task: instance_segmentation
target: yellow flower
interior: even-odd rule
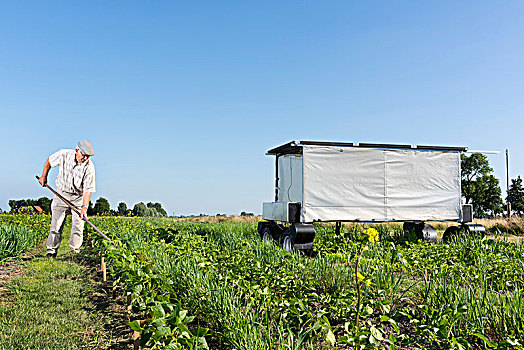
[[[353,274],[353,277],[356,277],[359,283],[363,282],[365,278],[363,277],[365,276],[361,275],[358,271],[356,274]]]
[[[372,244],[378,242],[378,236],[379,234],[377,230],[373,228],[369,228],[365,230],[365,232],[368,236],[369,242]]]

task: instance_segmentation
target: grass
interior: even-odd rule
[[[46,349],[85,348],[89,343],[98,342],[94,335],[100,333],[102,324],[92,314],[94,308],[86,296],[93,292],[86,287],[87,282],[85,274],[77,264],[73,264],[67,261],[57,261],[38,258],[28,264],[27,273],[13,280],[9,286],[10,295],[4,305],[0,309],[1,318],[0,335],[3,349],[14,349],[31,348]]]
[[[117,341],[111,331],[106,329],[117,327],[111,325],[111,319],[104,315],[96,301],[96,297],[99,287],[93,279],[93,271],[84,265],[81,256],[73,256],[68,253],[68,243],[70,228],[69,223],[64,230],[63,241],[56,259],[45,258],[45,249],[43,245],[30,252],[28,260],[22,262],[21,272],[4,280],[0,297],[0,349],[97,349],[115,347]]]

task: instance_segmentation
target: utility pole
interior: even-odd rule
[[[506,151],[506,167],[507,193],[507,198],[508,198],[507,203],[507,207],[508,219],[512,218],[511,217],[511,204],[508,197],[509,192],[509,152],[507,148]]]

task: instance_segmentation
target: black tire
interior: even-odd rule
[[[408,221],[403,223],[403,230],[406,232],[413,232],[415,235],[417,239],[424,239],[423,228],[424,230],[424,222],[416,221]]]
[[[467,223],[469,224],[464,224],[463,227],[465,232],[470,235],[475,236],[481,239],[485,236],[486,232],[486,230],[484,226],[480,224],[473,224]]]
[[[450,242],[451,241],[453,237],[455,237],[459,234],[460,230],[461,229],[457,226],[451,226],[446,229],[442,238],[442,242],[446,244]]]
[[[283,233],[281,237],[281,245],[284,251],[285,250],[286,252],[290,252],[293,250],[293,246],[294,242],[292,234],[288,231],[287,231]]]
[[[261,240],[267,243],[272,241],[273,239],[273,235],[269,226],[266,226],[259,232]]]

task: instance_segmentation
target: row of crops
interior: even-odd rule
[[[125,289],[131,292],[133,308],[137,316],[130,326],[141,334],[141,345],[155,348],[207,348],[210,342],[234,349],[259,349],[384,348],[394,349],[423,347],[447,349],[494,348],[522,349],[524,335],[524,245],[496,239],[462,238],[448,245],[440,245],[422,242],[413,242],[399,227],[375,226],[376,231],[355,225],[336,237],[332,227],[318,225],[314,254],[286,253],[276,245],[260,242],[255,224],[239,223],[193,223],[156,219],[130,219],[96,218],[94,223],[116,241],[118,249],[96,236],[96,248],[105,255],[114,276]]]
[[[373,348],[400,349],[425,348],[448,349],[522,349],[524,342],[524,248],[522,243],[511,243],[499,238],[482,240],[477,237],[462,237],[447,245],[417,242],[398,226],[376,225],[371,229],[358,225],[347,227],[337,236],[332,226],[318,224],[313,254],[287,253],[274,244],[261,242],[256,231],[256,223],[200,223],[180,222],[164,219],[114,218],[96,217],[90,220],[116,242],[116,248],[86,227],[86,236],[93,240],[93,253],[102,252],[111,271],[110,276],[130,294],[135,318],[129,326],[139,333],[142,346],[150,348],[185,349],[288,349]],[[13,247],[6,256],[13,256],[44,239],[49,228],[49,217],[40,215],[0,215],[0,232],[1,252],[8,251],[3,247]]]
[[[41,242],[48,235],[49,231],[50,215],[0,215],[0,264],[8,260],[19,256],[34,246],[37,242]]]

